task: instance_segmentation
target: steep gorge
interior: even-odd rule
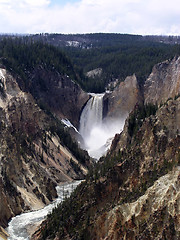
[[[33,239],[87,239],[91,240],[104,239],[108,240],[131,239],[172,239],[177,240],[180,236],[180,204],[179,186],[180,171],[179,167],[180,163],[180,137],[179,133],[180,129],[180,89],[178,84],[179,78],[179,57],[170,61],[162,63],[155,66],[152,73],[147,80],[144,87],[145,105],[136,105],[134,110],[127,119],[122,133],[116,135],[108,154],[97,163],[95,168],[90,171],[85,182],[81,184],[74,194],[65,202],[59,206],[41,227],[41,236],[34,235]],[[167,86],[171,89],[176,89],[165,94],[166,87],[161,86],[161,81],[165,81]],[[158,98],[154,103],[154,92],[155,94],[158,86]],[[178,71],[173,71],[175,66]]]
[[[0,81],[1,85],[0,100],[0,189],[0,226],[6,227],[9,219],[23,211],[39,209],[53,200],[57,195],[55,188],[57,184],[82,178],[87,173],[87,169],[90,164],[88,154],[78,149],[76,144],[70,142],[70,137],[63,128],[59,120],[41,109],[33,97],[29,92],[22,91],[15,77],[7,71],[5,67],[1,66],[0,71]],[[67,139],[73,146],[74,152],[70,151],[65,144],[63,137]],[[68,85],[68,81],[72,84],[70,79],[65,81]],[[63,79],[59,76],[59,82]],[[71,90],[74,91],[71,85]]]

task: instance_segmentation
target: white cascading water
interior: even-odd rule
[[[124,120],[116,119],[109,121],[105,123],[103,121],[103,98],[104,94],[91,94],[93,93],[89,94],[92,96],[84,108],[80,118],[80,127],[79,132],[83,138],[84,139],[85,147],[91,157],[98,159],[103,155],[105,154],[110,145],[115,134],[121,132],[124,125]]]
[[[52,210],[54,208],[66,197],[70,196],[71,193],[77,186],[82,181],[76,181],[72,183],[67,183],[63,185],[59,186],[57,186],[56,191],[57,189],[58,198],[52,203],[48,205],[42,209],[35,211],[24,213],[15,217],[9,222],[8,227],[6,230],[8,232],[9,236],[8,240],[29,240],[33,230],[35,230],[35,227],[39,226],[43,220],[44,220],[48,213],[50,213]]]
[[[91,94],[92,97],[90,99],[87,103],[81,115],[80,122],[80,131],[79,131],[82,137],[85,139],[90,136],[90,135],[92,128],[101,126],[102,124],[102,120],[103,102],[103,98],[104,94]]]

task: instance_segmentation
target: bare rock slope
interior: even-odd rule
[[[179,94],[180,94],[180,57],[176,57],[172,60],[168,60],[164,62],[158,64],[154,66],[152,72],[148,78],[145,83],[144,89],[144,93],[145,103],[149,103],[150,102],[155,104],[156,103],[160,104],[161,103],[165,102],[168,98],[173,98]]]
[[[106,93],[104,97],[104,114],[103,114],[105,119],[126,119],[129,113],[133,110],[134,106],[142,100],[142,99],[141,95],[136,76],[134,75],[126,78],[124,82],[122,82],[110,93]]]
[[[21,90],[16,80],[5,68],[1,68],[0,71],[0,154],[0,225],[5,227],[10,218],[26,210],[37,209],[42,207],[54,199],[57,195],[55,188],[56,185],[62,182],[82,178],[87,172],[88,158],[84,154],[84,162],[80,164],[79,160],[73,154],[63,143],[59,126],[55,119],[51,115],[47,115],[43,110],[39,108],[31,94]]]

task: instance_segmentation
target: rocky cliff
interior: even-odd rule
[[[134,75],[126,78],[124,82],[122,82],[110,93],[106,93],[104,97],[104,112],[103,114],[105,119],[126,119],[129,113],[133,110],[134,106],[142,100],[141,95],[136,76]]]
[[[180,101],[179,97],[176,101],[170,100],[159,109],[154,116],[152,115],[144,119],[143,124],[138,125],[134,130],[133,135],[129,136],[130,124],[130,119],[128,119],[123,133],[114,140],[114,147],[112,144],[111,154],[114,154],[114,160],[118,162],[116,166],[110,171],[109,175],[103,183],[103,188],[107,189],[102,193],[111,194],[113,200],[107,201],[111,205],[110,210],[103,212],[97,218],[94,235],[89,239],[169,239],[179,239],[180,233],[179,229],[180,225],[179,220],[179,197],[180,181],[179,183],[180,171],[179,167],[180,161],[180,137],[178,133],[180,128],[180,117],[179,113]],[[134,114],[138,116],[138,110]]]
[[[112,92],[105,95],[104,100],[104,117],[107,118],[121,118],[121,117],[125,119],[128,115],[133,109],[135,105],[140,103],[144,99],[145,104],[149,103],[158,104],[164,103],[168,99],[176,97],[180,94],[180,57],[174,57],[174,58],[155,65],[151,73],[145,82],[144,86],[143,91],[140,91],[138,84],[137,79],[135,75],[127,77],[124,82],[121,82]]]
[[[115,137],[110,150],[108,154],[97,163],[95,168],[90,171],[85,182],[81,184],[72,196],[57,209],[42,225],[40,233],[36,234],[32,239],[84,239],[95,240],[99,239],[114,240],[125,239],[129,240],[142,239],[156,239],[160,240],[171,239],[176,240],[180,238],[180,190],[180,137],[179,133],[180,129],[180,99],[179,92],[174,90],[166,98],[164,92],[167,88],[162,86],[162,91],[159,90],[163,80],[170,89],[176,89],[178,85],[178,65],[179,57],[168,62],[157,65],[153,70],[156,75],[151,74],[145,84],[145,105],[137,105],[126,121],[123,132]],[[176,65],[177,72],[170,71],[170,67]],[[153,95],[156,88],[159,92],[160,98],[157,94]],[[152,96],[146,93],[152,90]],[[152,103],[162,103],[157,106]],[[165,69],[161,68],[165,64]]]
[[[167,174],[160,178],[146,191],[144,195],[139,198],[135,201],[130,203],[126,203],[118,205],[108,212],[103,215],[103,217],[98,218],[96,226],[96,237],[91,239],[152,239],[179,239],[179,219],[180,215],[179,208],[179,204],[178,204],[180,200],[179,196],[180,186],[179,182],[180,176],[180,169],[176,167],[173,171]]]
[[[0,69],[0,225],[5,227],[9,219],[25,210],[38,209],[51,201],[57,196],[55,186],[65,181],[70,181],[84,177],[87,172],[87,167],[89,164],[89,159],[87,155],[84,151],[78,150],[77,145],[73,143],[68,134],[58,120],[51,114],[47,115],[47,109],[45,112],[39,107],[31,94],[27,92],[22,91],[22,86],[17,83],[17,79],[12,76],[3,66]],[[73,83],[65,77],[63,79],[59,77],[55,83],[61,88],[60,84],[64,81],[64,90],[69,87],[72,92],[76,91],[75,98],[77,98],[77,92],[81,90]],[[69,117],[68,112],[62,112],[63,116]],[[68,148],[68,140],[71,145],[71,152]],[[45,97],[45,93],[42,93],[41,100]],[[64,101],[64,110],[68,104]],[[22,81],[19,77],[19,83]],[[38,91],[35,90],[38,97]],[[50,74],[48,77],[51,78]],[[81,92],[80,97],[81,100]]]
[[[144,95],[145,103],[149,103],[150,102],[155,104],[156,103],[160,104],[161,103],[165,102],[168,98],[173,98],[179,94],[180,94],[180,57],[175,57],[174,59],[165,61],[154,66],[152,72],[148,78],[145,83],[144,90]]]
[[[32,70],[28,75],[29,82],[28,85],[28,90],[38,102],[40,106],[51,112],[60,119],[67,118],[78,128],[81,111],[83,107],[89,98],[88,94],[83,91],[78,84],[73,81],[68,75],[62,74],[57,71],[45,68],[41,66],[38,66]],[[23,87],[23,82],[19,81],[20,86]]]

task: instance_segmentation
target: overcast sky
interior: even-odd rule
[[[149,35],[149,34],[158,35],[180,35],[180,4],[178,0],[109,0],[0,0],[0,33],[69,33],[93,33],[97,32],[112,33],[125,33]]]

